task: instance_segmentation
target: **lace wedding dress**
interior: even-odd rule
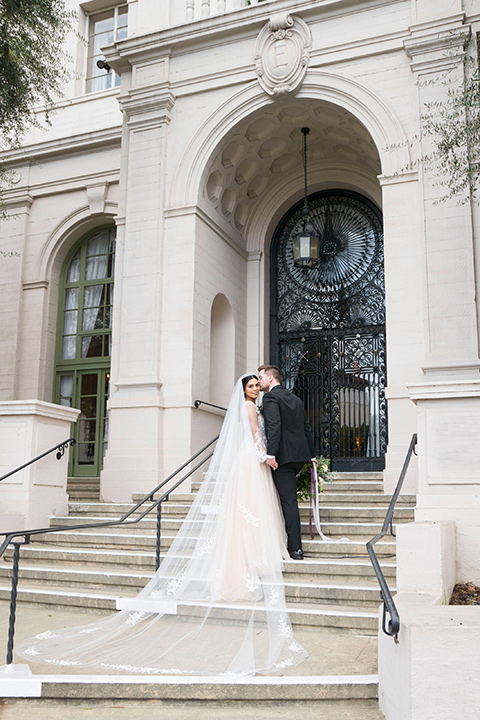
[[[122,599],[123,610],[84,626],[43,633],[17,647],[16,653],[30,662],[46,662],[61,666],[94,666],[101,672],[126,672],[147,674],[248,676],[257,673],[273,673],[302,662],[308,654],[294,638],[286,609],[282,559],[287,557],[285,530],[279,501],[265,457],[262,416],[257,414],[258,426],[252,434],[240,377],[236,384],[210,465],[188,514],[158,570],[144,589],[134,598]]]

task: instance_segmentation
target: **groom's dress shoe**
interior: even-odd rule
[[[304,560],[303,551],[301,548],[296,551],[290,552],[289,553],[291,558],[295,560]]]

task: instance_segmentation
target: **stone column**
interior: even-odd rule
[[[388,403],[388,430],[389,440],[386,457],[386,468],[384,472],[384,488],[386,493],[392,493],[396,486],[408,447],[416,427],[416,414],[407,389],[407,384],[413,380],[421,380],[423,376],[421,368],[424,356],[425,315],[424,310],[424,275],[423,268],[421,191],[417,172],[411,171],[397,177],[380,178],[383,189],[385,278],[386,296],[387,380],[386,396]],[[403,493],[415,493],[417,488],[416,462],[414,458],[403,486]]]
[[[157,62],[143,63],[133,69],[133,86],[121,95],[120,102],[125,115],[120,179],[122,202],[118,220],[118,254],[116,262],[115,302],[112,335],[112,354],[109,443],[101,478],[101,495],[104,500],[131,501],[132,492],[145,492],[157,485],[162,474],[162,408],[160,368],[161,306],[163,267],[164,224],[163,220],[165,163],[168,122],[174,99],[167,86],[165,60],[161,57]]]
[[[424,275],[426,288],[423,378],[409,385],[410,396],[417,407],[419,471],[419,483],[416,521],[455,521],[457,529],[457,581],[480,581],[480,561],[478,550],[480,535],[480,375],[477,286],[478,280],[475,259],[475,244],[469,203],[460,204],[457,198],[435,204],[444,191],[427,166],[423,174],[424,218]],[[461,25],[462,16],[457,16],[435,28],[425,23],[412,28],[412,37],[405,44],[412,61],[412,70],[417,80],[420,114],[427,102],[444,100],[450,87],[461,86],[464,70],[462,61],[465,41],[469,28]],[[427,138],[420,147],[423,157],[432,150]]]
[[[19,190],[6,192],[5,202],[7,217],[3,222],[8,224],[8,232],[9,242],[0,247],[0,251],[6,255],[0,255],[0,355],[1,359],[0,370],[0,400],[12,400],[17,398],[18,374],[19,333],[20,327],[23,267],[25,250],[28,218],[33,199],[29,194],[24,191]]]
[[[247,367],[256,370],[258,364],[269,361],[268,352],[265,347],[265,325],[263,321],[265,313],[265,305],[264,274],[265,260],[263,252],[248,252],[247,279],[247,316],[249,321],[247,327]]]

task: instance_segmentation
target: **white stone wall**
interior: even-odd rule
[[[153,12],[147,0],[130,3],[131,38],[106,51],[108,59],[122,72],[122,88],[83,96],[80,82],[72,81],[47,133],[33,129],[26,139],[26,148],[39,162],[25,162],[25,152],[14,154],[13,162],[21,177],[10,195],[13,210],[21,210],[3,231],[8,238],[2,249],[18,248],[21,255],[3,262],[5,272],[2,337],[5,351],[3,398],[36,396],[51,401],[59,271],[68,250],[85,230],[117,214],[119,240],[112,363],[111,442],[103,486],[119,489],[116,473],[125,468],[124,496],[128,496],[140,453],[145,485],[185,458],[207,433],[199,430],[190,404],[198,396],[211,399],[209,332],[212,301],[221,292],[231,305],[235,327],[235,376],[268,358],[269,269],[268,256],[272,233],[280,217],[303,193],[297,150],[285,149],[285,170],[277,174],[260,164],[253,178],[259,193],[233,193],[231,183],[252,140],[239,137],[254,122],[262,135],[257,145],[278,137],[283,125],[272,118],[279,102],[266,95],[256,81],[253,53],[258,32],[279,5],[274,1],[182,26],[184,7],[165,3],[162,13]],[[388,358],[389,442],[385,486],[388,491],[395,483],[417,418],[406,385],[422,381],[431,364],[474,363],[478,358],[477,307],[472,290],[479,284],[473,270],[477,241],[472,237],[476,214],[469,226],[465,208],[431,208],[431,186],[415,164],[422,88],[415,79],[437,71],[445,47],[434,39],[462,27],[461,4],[404,1],[312,7],[298,2],[290,9],[306,22],[313,36],[308,72],[296,95],[282,100],[286,109],[309,108],[308,113],[335,105],[341,109],[353,152],[365,141],[355,117],[372,140],[381,164],[381,178],[373,165],[343,151],[339,131],[312,137],[311,191],[338,186],[362,192],[379,204],[384,212]],[[218,200],[208,198],[208,181],[215,167],[220,168]],[[404,490],[417,488],[414,464]],[[463,227],[458,247],[449,241]]]

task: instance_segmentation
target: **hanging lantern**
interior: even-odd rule
[[[300,130],[304,136],[304,146],[303,150],[304,162],[304,177],[305,191],[302,226],[301,230],[292,239],[294,264],[299,267],[313,267],[318,262],[320,241],[315,233],[309,218],[309,212],[307,182],[307,135],[309,132],[309,128],[305,127]]]

